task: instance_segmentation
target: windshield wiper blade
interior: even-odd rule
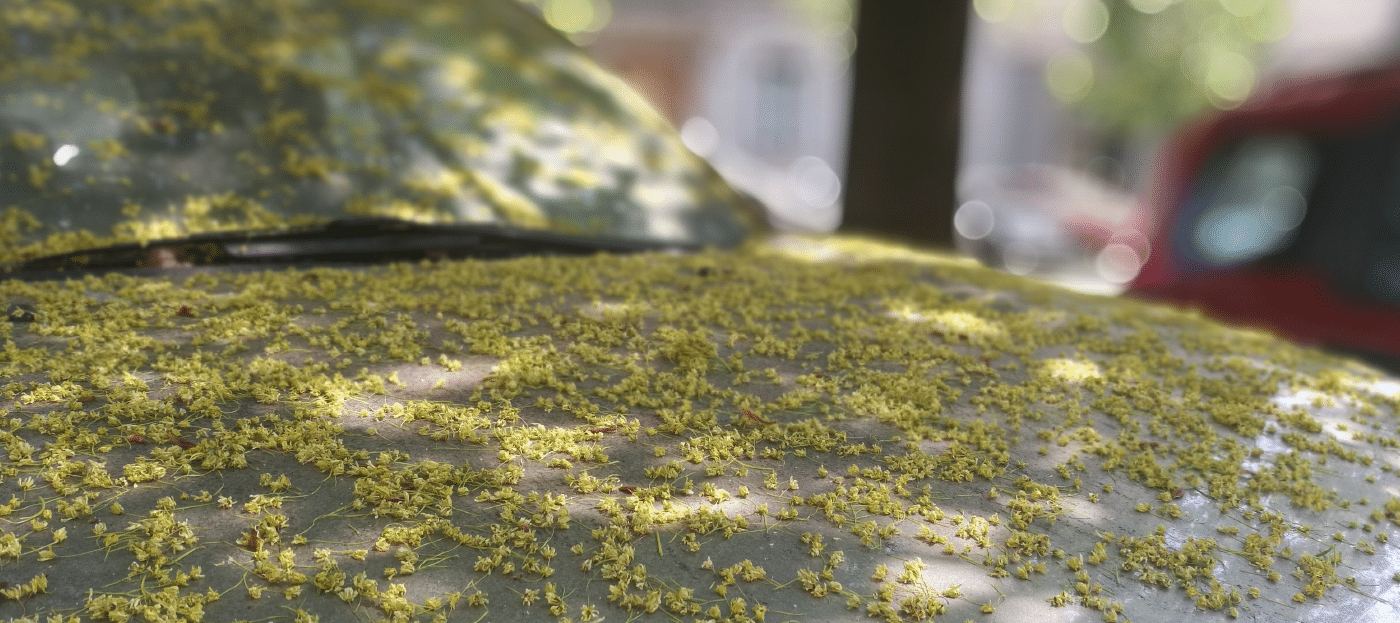
[[[2,272],[18,272],[180,267],[213,265],[350,263],[359,264],[466,257],[496,259],[529,255],[590,255],[602,252],[627,253],[650,251],[697,251],[698,245],[612,237],[569,234],[484,224],[424,224],[388,218],[338,219],[314,226],[267,232],[230,231],[199,234],[179,238],[128,243],[45,256],[6,266]]]

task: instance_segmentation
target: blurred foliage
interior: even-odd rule
[[[1290,24],[1287,8],[1281,0],[1112,0],[1108,3],[1109,23],[1103,36],[1087,45],[1098,77],[1080,105],[1105,126],[1122,130],[1163,127],[1210,106],[1227,109],[1238,105],[1252,93],[1257,81],[1257,61],[1261,44],[1274,41],[1286,34]]]
[[[1094,125],[1111,134],[1165,128],[1208,107],[1231,108],[1240,104],[1253,92],[1257,82],[1259,53],[1263,45],[1281,39],[1292,27],[1289,11],[1283,0],[1071,0],[1067,3],[1020,0],[974,0],[974,8],[983,19],[994,22],[1034,20],[1043,23],[1056,17],[1073,44],[1053,54],[1046,65],[1046,84],[1053,95],[1087,115]],[[1059,16],[1046,14],[1052,11],[1063,11]]]
[[[853,53],[855,45],[855,31],[854,31],[857,0],[784,0],[782,4],[793,14],[803,20],[808,27],[821,36],[835,39],[839,44],[839,54],[846,59]]]

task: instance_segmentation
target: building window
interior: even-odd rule
[[[784,163],[797,156],[802,122],[802,103],[803,78],[798,51],[789,46],[773,46],[764,51],[755,67],[751,132],[748,141],[751,153],[775,163]]]

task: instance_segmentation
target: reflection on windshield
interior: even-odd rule
[[[1228,265],[1254,259],[1283,248],[1293,237],[1306,212],[1306,192],[1310,189],[1316,164],[1311,148],[1299,138],[1284,136],[1274,136],[1251,140],[1239,146],[1233,156],[1219,169],[1221,177],[1218,185],[1198,193],[1198,200],[1204,199],[1208,206],[1195,223],[1193,236],[1195,248],[1204,259],[1215,265]]]
[[[0,255],[2,262],[119,241],[142,241],[210,231],[277,228],[350,216],[387,216],[422,222],[503,224],[564,232],[723,245],[737,242],[754,222],[728,187],[692,154],[645,102],[510,0],[399,3],[368,0],[165,2],[154,0],[53,0],[41,3],[7,2],[0,18]]]

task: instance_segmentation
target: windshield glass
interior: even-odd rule
[[[669,126],[630,90],[512,0],[395,1],[362,0],[3,0],[0,14],[0,263],[116,243],[173,238],[212,231],[276,229],[349,217],[384,216],[428,223],[488,223],[569,233],[699,244],[733,245],[761,221],[711,169],[684,148]]]
[[[1191,226],[1192,249],[1201,259],[1213,266],[1233,265],[1263,257],[1286,247],[1294,238],[1307,210],[1306,194],[1311,191],[1316,163],[1312,147],[1301,138],[1285,135],[1272,135],[1249,140],[1233,148],[1223,159],[1208,165],[1201,175],[1201,183],[1195,191],[1192,203],[1204,208]]]

